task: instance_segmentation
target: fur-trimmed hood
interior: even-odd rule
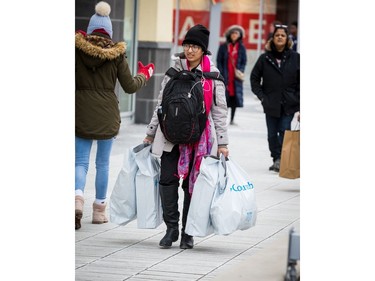
[[[126,42],[121,42],[115,43],[110,39],[103,36],[95,35],[84,35],[78,32],[77,32],[75,36],[75,47],[83,53],[82,59],[86,65],[90,67],[97,66],[101,64],[106,60],[112,60],[117,58],[121,55],[125,54],[126,50]]]
[[[224,34],[225,38],[226,38],[226,42],[230,43],[231,42],[231,38],[230,38],[232,31],[237,30],[235,31],[239,31],[240,35],[240,36],[237,41],[241,41],[245,36],[245,31],[243,27],[239,25],[232,25],[228,27]]]
[[[265,45],[265,50],[268,51],[272,51],[271,45],[271,41],[273,40],[272,38],[268,40]],[[288,41],[286,45],[287,49],[292,49],[293,43],[293,41],[289,38],[288,37]]]
[[[171,60],[176,63],[178,61],[183,59],[186,60],[186,57],[184,52],[178,52],[180,53],[176,53],[171,56]]]

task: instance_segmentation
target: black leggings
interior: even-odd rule
[[[232,106],[231,109],[231,121],[235,120],[234,119],[235,112],[236,110],[236,106]]]
[[[178,166],[178,162],[180,154],[179,149],[179,145],[175,145],[172,150],[173,151],[169,152],[163,151],[163,153],[161,157],[161,170],[160,179],[159,183],[163,185],[174,185],[178,186],[179,185]],[[184,188],[188,188],[188,184],[189,180],[188,180],[192,166],[192,160],[189,166],[189,173],[185,180],[184,181],[182,187]]]
[[[159,184],[166,186],[176,186],[176,192],[178,192],[177,188],[179,184],[178,169],[177,171],[179,156],[180,156],[179,149],[179,145],[175,145],[171,152],[164,151],[161,157],[161,171]],[[189,174],[183,182],[182,186],[184,193],[183,209],[182,220],[182,231],[184,231],[186,224],[187,217],[191,199],[191,196],[189,192],[189,177],[192,166],[192,160],[189,167]],[[176,200],[178,200],[178,196],[175,196]]]

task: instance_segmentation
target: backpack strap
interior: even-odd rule
[[[225,82],[224,77],[219,73],[221,72],[205,72],[197,71],[196,74],[201,77],[203,76],[205,78],[222,81],[225,85]],[[175,76],[179,71],[172,67],[171,67],[164,73],[170,77],[171,77]]]
[[[225,82],[224,77],[219,73],[221,72],[204,72],[203,75],[204,78],[213,79],[213,80],[217,80],[222,81],[225,85]]]
[[[166,72],[165,74],[169,76],[170,77],[172,77],[176,75],[179,71],[172,67],[170,67]]]

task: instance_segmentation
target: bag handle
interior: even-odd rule
[[[219,163],[218,188],[219,194],[221,194],[224,192],[227,185],[228,178],[227,173],[227,167],[226,162],[227,160],[223,154],[221,153],[219,157],[220,159]]]
[[[150,143],[142,143],[136,146],[132,149],[133,151],[133,153],[137,153],[144,149],[145,148],[151,145]]]
[[[293,130],[293,131],[297,131],[300,130],[300,123],[301,122],[297,121]],[[298,130],[297,128],[298,126]]]

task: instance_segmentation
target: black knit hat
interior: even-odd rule
[[[200,24],[197,24],[188,30],[186,34],[185,38],[182,43],[183,44],[193,44],[197,45],[201,47],[204,53],[208,53],[207,47],[208,49],[208,47],[210,31],[207,28]]]

